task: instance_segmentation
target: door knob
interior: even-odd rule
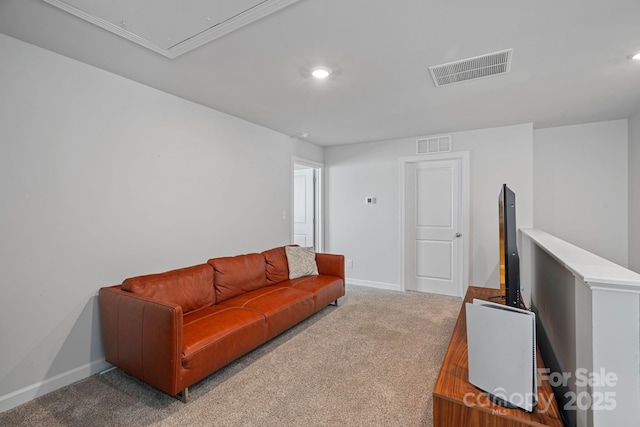
[[[462,234],[458,232],[458,233],[455,234],[455,237],[458,238],[462,236]]]

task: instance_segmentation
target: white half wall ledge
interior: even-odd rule
[[[559,403],[571,425],[590,427],[602,427],[628,425],[631,421],[640,419],[640,369],[640,274],[636,273],[538,229],[519,229],[522,233],[521,285],[530,290],[532,310],[536,312],[540,327],[538,333],[546,343],[543,356],[552,369],[563,374],[567,381],[559,386]],[[590,375],[594,384],[584,381],[584,374]],[[599,405],[603,398],[608,398],[608,406]],[[612,381],[596,380],[610,377]],[[583,404],[587,400],[592,403]]]
[[[521,232],[528,237],[552,257],[592,289],[640,293],[640,274],[612,262],[538,229],[528,228],[520,228]]]

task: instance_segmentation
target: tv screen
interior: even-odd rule
[[[499,226],[500,248],[500,281],[501,293],[505,299],[505,305],[519,308],[521,304],[520,292],[519,259],[517,244],[516,211],[515,206],[515,193],[508,188],[507,184],[503,184],[500,192],[499,201]]]

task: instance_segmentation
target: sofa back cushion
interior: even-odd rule
[[[217,304],[218,303],[233,297],[267,285],[265,269],[265,257],[261,254],[248,254],[231,257],[224,257],[211,259],[207,262],[214,267],[214,279]]]
[[[214,287],[214,272],[212,267],[206,264],[187,267],[162,273],[146,275],[125,279],[122,284],[121,289],[159,301],[179,304],[185,313],[201,308],[209,306],[216,303]]]
[[[289,280],[289,275],[288,262],[284,246],[280,246],[263,252],[262,253],[265,258],[266,266],[266,275],[267,283],[270,285]]]

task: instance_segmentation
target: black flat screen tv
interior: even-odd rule
[[[521,304],[520,287],[519,260],[517,245],[516,210],[515,193],[508,188],[507,184],[503,184],[499,197],[499,226],[500,248],[500,283],[501,293],[505,300],[506,305],[520,308]]]

